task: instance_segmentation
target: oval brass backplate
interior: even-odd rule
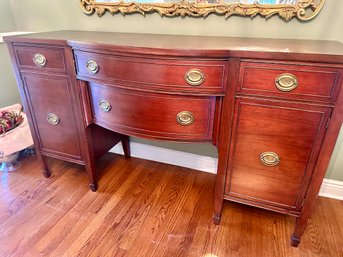
[[[286,73],[279,75],[275,80],[275,85],[280,91],[287,92],[294,90],[298,85],[298,81],[295,75],[287,73]]]
[[[112,107],[111,105],[107,100],[101,99],[98,104],[101,109],[105,112],[109,112],[110,111]]]
[[[60,120],[60,119],[56,114],[52,113],[48,113],[47,116],[47,120],[50,124],[55,126],[59,124]]]
[[[194,121],[195,119],[192,113],[187,111],[182,111],[177,114],[176,120],[178,123],[179,124],[185,126],[191,125]]]
[[[99,69],[99,65],[97,64],[98,63],[92,60],[89,60],[86,64],[87,70],[92,73],[95,74],[97,73]]]
[[[261,152],[260,159],[261,163],[266,166],[275,166],[279,164],[280,162],[280,158],[277,153],[271,152],[263,152],[262,154]]]
[[[41,54],[37,53],[38,54],[35,54],[33,58],[33,62],[34,62],[36,66],[40,67],[44,67],[46,64],[47,60],[45,56]]]
[[[187,71],[184,78],[187,83],[192,86],[197,86],[201,85],[204,81],[205,80],[205,76],[201,70],[197,69],[192,69],[188,71]]]

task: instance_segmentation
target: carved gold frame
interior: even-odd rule
[[[113,14],[120,13],[124,15],[131,13],[140,13],[144,15],[147,13],[157,12],[162,16],[167,16],[171,17],[176,16],[182,16],[205,17],[212,13],[223,15],[227,18],[233,15],[248,16],[252,18],[258,15],[268,18],[274,15],[278,15],[286,21],[287,21],[295,17],[302,21],[307,21],[313,19],[321,10],[326,0],[299,0],[295,5],[286,5],[276,4],[278,5],[260,4],[256,3],[252,4],[242,4],[238,3],[226,4],[201,4],[193,2],[186,2],[185,0],[175,3],[148,3],[126,2],[119,1],[117,2],[104,2],[100,3],[93,0],[79,0],[79,3],[82,9],[86,14],[91,15],[95,13],[100,17],[106,13],[107,11]]]

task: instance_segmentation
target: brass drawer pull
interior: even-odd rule
[[[280,162],[280,158],[277,153],[271,152],[263,152],[260,156],[260,160],[263,165],[268,166],[275,166],[279,164]]]
[[[92,60],[89,60],[86,64],[87,70],[92,73],[95,74],[98,72],[99,68],[98,64],[96,64],[98,63]]]
[[[44,67],[46,64],[47,60],[45,56],[41,54],[37,53],[38,54],[35,54],[33,58],[33,62],[34,62],[36,66],[40,67]]]
[[[101,109],[105,112],[109,112],[110,111],[112,107],[110,103],[106,100],[102,100],[104,99],[100,100],[98,104]]]
[[[192,113],[187,111],[182,111],[177,114],[176,120],[178,123],[179,124],[185,126],[191,125],[194,121],[195,119]]]
[[[197,86],[203,83],[205,79],[205,76],[201,70],[197,69],[190,69],[192,70],[187,71],[184,78],[187,83],[192,86]]]
[[[48,113],[47,118],[47,120],[50,124],[55,126],[59,124],[60,120],[60,119],[56,114],[52,113]]]
[[[280,91],[287,92],[294,90],[298,85],[298,81],[296,77],[293,74],[286,73],[279,75],[275,80],[275,85]]]

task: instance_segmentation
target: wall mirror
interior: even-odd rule
[[[309,20],[316,16],[324,5],[325,0],[134,0],[78,0],[82,9],[86,14],[91,15],[95,13],[99,16],[101,16],[108,12],[113,14],[120,13],[124,15],[130,13],[140,13],[144,15],[148,13],[156,12],[163,16],[186,16],[205,17],[212,13],[225,16],[225,18],[235,15],[253,17],[259,15],[268,18],[274,15],[279,15],[283,20],[287,21],[295,17],[300,20],[305,21]]]

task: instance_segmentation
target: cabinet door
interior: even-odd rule
[[[46,154],[50,154],[63,156],[74,159],[81,159],[81,154],[75,116],[75,112],[73,106],[73,100],[71,92],[71,85],[68,77],[62,76],[35,74],[29,74],[23,73],[22,75],[26,99],[31,110],[32,117],[31,117],[35,132],[40,145],[41,151]]]
[[[254,205],[268,205],[286,209],[297,210],[301,208],[302,199],[305,193],[325,132],[331,109],[326,107],[273,101],[238,98],[236,101],[233,130],[230,151],[227,180],[225,192],[227,196],[249,201]]]

